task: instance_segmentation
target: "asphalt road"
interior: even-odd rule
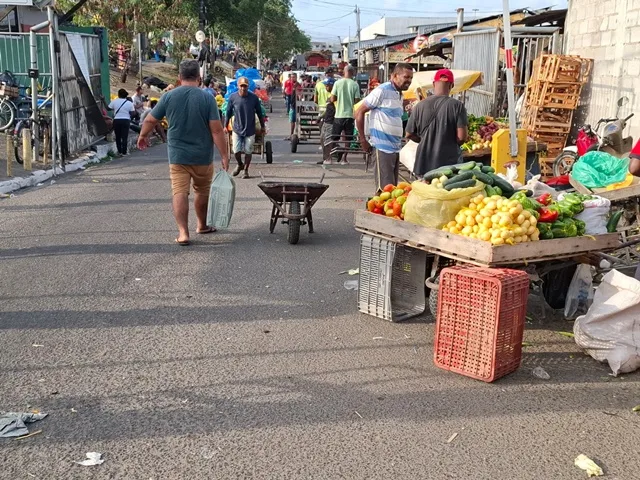
[[[490,385],[438,369],[433,364],[433,320],[426,315],[398,325],[357,313],[356,293],[342,286],[349,278],[339,272],[358,266],[359,234],[353,230],[353,215],[373,186],[361,163],[325,170],[329,189],[314,208],[316,233],[302,232],[299,245],[288,245],[283,224],[271,236],[267,230],[271,204],[257,187],[258,178],[237,181],[237,200],[231,229],[220,233],[194,238],[189,248],[176,247],[165,149],[161,146],[59,179],[54,185],[25,190],[0,203],[0,410],[21,411],[37,409],[50,415],[30,428],[43,432],[23,440],[0,440],[0,479],[86,479],[583,479],[587,475],[572,464],[581,452],[598,461],[611,479],[637,480],[640,469],[640,417],[630,410],[640,402],[639,373],[612,378],[607,367],[580,353],[572,342],[554,331],[572,329],[569,323],[541,325],[535,318],[524,334],[529,343],[519,371]],[[287,127],[278,101],[272,124],[276,164],[254,166],[253,175],[294,180],[319,179],[317,146],[301,146],[299,154],[289,155],[283,138]],[[72,463],[92,451],[104,453],[104,464],[87,468]],[[530,371],[540,364],[552,377],[548,382],[534,378]]]

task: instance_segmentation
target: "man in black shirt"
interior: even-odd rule
[[[466,141],[468,134],[466,109],[461,102],[449,96],[454,84],[453,73],[447,69],[440,69],[434,77],[434,95],[422,100],[414,107],[406,128],[406,137],[419,143],[413,173],[417,176],[422,176],[427,172],[440,166],[458,163],[461,159],[460,145]]]

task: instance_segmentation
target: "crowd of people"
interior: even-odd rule
[[[463,104],[450,96],[454,83],[453,72],[444,69],[435,73],[432,94],[422,99],[414,106],[408,119],[402,93],[411,86],[414,70],[410,64],[399,63],[395,67],[388,81],[363,92],[355,79],[355,67],[346,65],[339,79],[331,68],[322,77],[304,73],[300,80],[295,72],[285,72],[286,78],[281,85],[292,136],[295,130],[298,101],[313,101],[318,106],[321,134],[322,164],[348,164],[347,156],[354,141],[359,143],[363,151],[371,153],[375,163],[375,188],[379,193],[385,185],[398,183],[399,155],[404,139],[419,143],[413,174],[420,175],[441,165],[455,163],[461,158],[460,146],[467,139],[467,114]],[[109,105],[118,152],[126,156],[129,130],[139,131],[138,146],[145,149],[150,135],[154,134],[168,143],[171,182],[174,195],[173,207],[179,232],[176,242],[183,246],[189,244],[188,217],[188,195],[192,184],[196,195],[197,233],[204,234],[213,231],[205,225],[206,207],[212,176],[213,145],[219,150],[225,171],[230,167],[225,128],[230,125],[232,149],[237,165],[232,173],[248,179],[256,133],[265,129],[265,119],[259,97],[249,90],[250,82],[245,76],[237,79],[238,90],[227,98],[225,112],[220,111],[215,96],[223,93],[221,86],[209,78],[202,79],[198,60],[182,61],[177,86],[168,85],[160,100],[146,98],[140,86],[131,98],[123,88]],[[279,83],[278,76],[270,72],[265,77],[265,87],[271,94]],[[170,125],[168,136],[162,123],[165,117]],[[368,113],[368,128],[364,122]]]

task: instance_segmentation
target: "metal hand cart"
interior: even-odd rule
[[[310,234],[314,232],[311,208],[323,194],[330,185],[322,184],[324,173],[319,183],[268,182],[263,180],[258,186],[267,196],[273,205],[270,220],[270,233],[274,232],[278,219],[282,219],[282,224],[288,224],[288,232],[287,239],[290,244],[297,244],[299,240],[300,226],[308,224]]]
[[[312,101],[298,101],[296,108],[296,121],[295,132],[291,138],[291,152],[296,153],[298,144],[321,145],[321,127],[319,117],[320,113],[317,104]]]
[[[257,132],[255,136],[255,141],[253,147],[253,155],[260,155],[261,160],[266,160],[267,165],[273,163],[273,152],[272,145],[271,141],[265,140],[266,136],[263,132]],[[228,149],[229,159],[233,158],[232,137],[232,132],[228,131]]]

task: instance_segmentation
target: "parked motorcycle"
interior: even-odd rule
[[[615,118],[598,120],[594,130],[590,125],[586,125],[580,128],[575,146],[565,147],[558,157],[554,160],[553,167],[553,175],[557,177],[570,173],[573,165],[581,156],[590,151],[603,151],[615,156],[621,157],[629,153],[633,146],[633,139],[631,136],[623,137],[623,132],[627,125],[628,120],[634,116],[633,113],[623,119],[619,119],[619,112],[620,108],[626,105],[629,101],[627,97],[620,97],[617,102],[618,107]],[[598,133],[602,126],[602,134]]]

